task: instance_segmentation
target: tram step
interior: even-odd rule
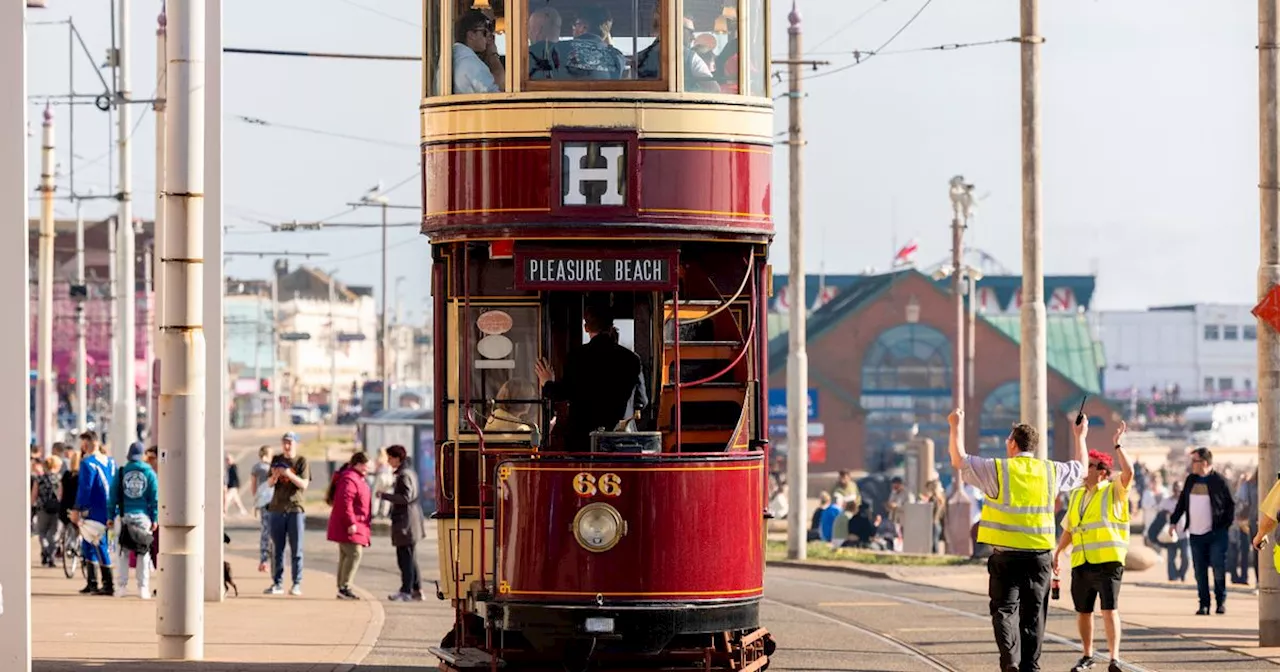
[[[747,387],[747,383],[731,382],[710,382],[680,389],[680,395],[682,403],[720,401],[743,402]],[[675,387],[671,384],[665,384],[662,391],[664,404],[675,404]]]
[[[429,647],[429,652],[445,663],[459,669],[487,669],[491,667],[491,654],[477,648],[451,648]],[[496,665],[500,668],[506,666],[504,661],[498,660]]]
[[[742,346],[741,342],[733,341],[681,341],[680,346],[680,360],[732,360],[737,356]],[[675,344],[668,341],[665,345],[666,356],[664,360],[671,362],[675,359]]]

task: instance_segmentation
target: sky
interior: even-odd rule
[[[1254,303],[1258,252],[1256,9],[1250,4],[1189,0],[1041,0],[1044,265],[1048,274],[1098,274],[1094,309],[1129,309],[1171,303]],[[968,241],[1019,272],[1021,214],[1019,46],[1009,43],[941,51],[889,52],[1012,38],[1019,32],[1016,0],[798,0],[808,57],[832,61],[805,79],[805,266],[810,272],[851,273],[888,268],[896,247],[916,238],[922,265],[949,256],[949,178],[962,174],[982,199]],[[379,286],[380,231],[373,228],[273,233],[261,222],[316,221],[375,223],[379,212],[345,207],[380,181],[397,205],[420,205],[417,64],[227,55],[224,68],[224,182],[226,250],[241,252],[316,252],[330,255],[308,261],[350,284]],[[397,54],[418,54],[420,0],[223,0],[226,46]],[[389,274],[408,321],[422,321],[429,293],[429,246],[411,225],[390,230]],[[68,91],[67,26],[32,25],[29,30],[29,90],[35,124],[44,96]],[[108,115],[83,105],[75,111],[76,190],[108,193]],[[30,11],[30,22],[73,19],[98,63],[110,45],[109,3],[98,0],[49,0],[49,9]],[[149,99],[155,86],[155,29],[160,0],[132,0],[134,95]],[[154,128],[149,106],[137,105],[133,138],[136,215],[150,218],[154,210]],[[778,273],[788,270],[786,146],[775,155],[773,203],[778,233],[771,257]],[[776,59],[786,55],[787,0],[773,0],[772,52]],[[232,277],[265,277],[271,254],[263,259],[234,256],[226,267]],[[77,92],[99,92],[94,64],[81,52],[73,58]],[[71,162],[66,107],[58,107],[60,165],[65,174]],[[852,68],[852,51],[875,51],[918,12],[919,16],[876,56]],[[39,178],[39,132],[29,141],[31,185]],[[391,210],[390,222],[411,224],[417,212]],[[786,100],[779,100],[774,129],[786,130]],[[87,216],[108,216],[112,205],[85,206]],[[59,214],[71,215],[71,204],[59,203]]]

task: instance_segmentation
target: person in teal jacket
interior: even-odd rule
[[[141,443],[135,442],[129,447],[127,464],[117,472],[112,491],[111,520],[107,527],[113,527],[114,520],[120,520],[119,551],[120,580],[116,596],[127,595],[129,578],[129,551],[136,554],[136,570],[140,599],[151,599],[149,580],[151,570],[150,549],[158,523],[158,483],[155,472],[145,460],[145,450]]]

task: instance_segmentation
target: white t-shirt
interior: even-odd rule
[[[1188,532],[1193,535],[1202,535],[1212,533],[1213,521],[1211,499],[1208,494],[1198,494],[1193,490],[1189,497],[1188,524]]]
[[[499,88],[490,69],[471,48],[463,44],[454,43],[452,53],[453,81],[453,93],[458,94],[489,93],[499,92]]]

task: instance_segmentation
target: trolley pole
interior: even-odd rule
[[[41,161],[41,215],[39,232],[38,263],[38,324],[36,421],[37,441],[42,450],[48,451],[53,442],[56,430],[55,420],[57,407],[52,355],[53,331],[53,303],[54,247],[55,232],[54,211],[55,171],[53,110],[47,105],[43,113]]]
[[[0,668],[8,672],[30,672],[32,648],[31,631],[31,605],[30,522],[30,492],[28,455],[25,448],[30,439],[31,422],[30,405],[30,269],[28,229],[28,191],[27,104],[26,3],[0,3],[0,95],[6,102],[0,105],[0,221],[10,222],[3,229],[9,240],[0,247],[0,285],[11,288],[0,295],[6,319],[0,323],[4,348],[0,349],[0,378],[8,402],[0,407],[0,426],[6,446],[4,468],[0,470],[0,535],[14,545],[0,555],[0,598],[3,602],[3,612],[0,616]]]
[[[166,290],[162,343],[161,414],[165,444],[160,447],[166,475],[160,480],[162,540],[160,562],[159,602],[156,612],[160,659],[171,660],[202,660],[204,655],[204,602],[203,598],[206,480],[205,476],[206,368],[203,316],[204,186],[205,0],[190,0],[173,5],[174,39],[167,41],[167,103],[170,109],[165,180],[167,236],[162,260]]]
[[[808,386],[806,340],[807,311],[802,219],[803,194],[802,61],[801,16],[794,0],[789,15],[789,170],[790,191],[789,204],[789,243],[790,247],[789,272],[790,309],[789,314],[789,355],[787,364],[788,434],[788,478],[790,498],[788,509],[788,540],[787,555],[789,559],[802,560],[807,557],[807,491],[808,465],[807,442]]]
[[[387,209],[388,203],[384,195],[381,205],[381,269],[380,314],[378,356],[379,375],[382,381],[382,411],[390,410],[392,393],[388,364],[389,353],[388,348],[388,267],[387,260],[388,244]]]
[[[1043,254],[1042,247],[1043,225],[1040,155],[1041,142],[1039,86],[1040,62],[1040,46],[1044,39],[1038,35],[1038,0],[1021,0],[1021,40],[1022,176],[1022,250],[1021,341],[1020,356],[1021,414],[1023,421],[1035,426],[1043,437],[1047,435],[1047,377],[1046,308],[1044,298]],[[1037,458],[1047,457],[1047,444],[1042,440],[1037,449]]]
[[[131,19],[130,0],[118,0],[118,16],[119,42],[116,54],[117,81],[116,104],[119,171],[119,206],[117,228],[117,293],[115,301],[119,334],[116,355],[119,359],[119,387],[114,390],[115,410],[113,414],[111,451],[119,464],[125,464],[128,447],[136,435],[137,414],[136,409],[136,267],[132,199],[132,157],[129,103],[131,97],[129,63],[130,53]]]
[[[1277,107],[1280,103],[1280,87],[1277,49],[1280,45],[1280,0],[1258,0],[1259,138],[1260,254],[1258,274],[1258,296],[1261,302],[1280,282],[1280,139],[1277,126]],[[1280,462],[1280,334],[1262,320],[1258,320],[1257,361],[1259,439],[1258,469],[1260,493],[1268,492],[1275,482]],[[1272,553],[1265,549],[1259,553],[1259,642],[1261,646],[1280,646],[1280,576],[1275,572]]]
[[[75,311],[76,315],[76,432],[87,430],[87,407],[88,403],[87,386],[87,374],[86,321],[84,304],[87,296],[77,295]],[[76,213],[76,246],[75,265],[76,269],[75,284],[81,288],[86,288],[85,265],[85,227],[82,211],[82,201],[77,197],[75,201]]]

